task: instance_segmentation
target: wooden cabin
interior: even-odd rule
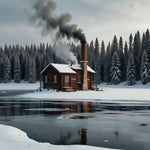
[[[54,89],[58,89],[63,91],[66,90],[82,90],[82,79],[83,69],[79,66],[81,65],[72,65],[60,64],[56,64],[50,63],[41,73],[41,74],[43,77],[43,88],[46,89],[50,89],[50,88]],[[92,75],[96,72],[93,70],[88,66],[87,67],[87,71],[88,71],[87,75],[88,89],[92,89]]]
[[[97,73],[91,68],[87,65],[87,55],[86,44],[84,41],[82,44],[82,49],[81,56],[82,56],[81,60],[80,65],[74,65],[62,64],[58,64],[50,63],[41,73],[41,74],[43,77],[43,83],[42,85],[44,89],[57,89],[62,91],[66,91],[87,90],[92,90],[93,80],[92,82],[93,76],[93,74]]]

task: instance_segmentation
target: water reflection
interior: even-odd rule
[[[150,113],[150,106],[142,104],[134,104],[130,105],[126,104],[110,104],[95,102],[73,102],[65,101],[67,102],[42,100],[38,101],[27,101],[5,100],[0,100],[0,123],[11,125],[16,127],[26,132],[29,137],[40,142],[50,142],[51,144],[66,145],[77,144],[97,146],[132,150],[132,149],[141,150],[149,150],[150,144],[149,142],[145,142],[145,139],[149,139],[150,137],[149,131],[150,127],[150,123],[149,119]]]
[[[71,113],[90,113],[104,111],[108,110],[119,111],[129,111],[146,110],[150,110],[150,106],[146,105],[139,105],[135,106],[133,105],[129,105],[125,106],[121,104],[111,104],[109,105],[104,103],[92,102],[63,102],[57,101],[59,102],[40,101],[32,101],[26,102],[28,101],[23,101],[19,102],[19,101],[12,100],[10,101],[0,101],[0,116],[15,116],[32,115],[36,114],[53,115],[57,115]],[[77,116],[73,118],[70,119],[87,119],[93,116]],[[116,112],[108,112],[107,113],[113,114]]]
[[[87,129],[81,129],[81,143],[82,145],[86,145],[87,143]]]

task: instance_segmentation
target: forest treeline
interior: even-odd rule
[[[99,83],[104,82],[113,84],[117,84],[126,80],[128,85],[134,85],[137,81],[141,80],[142,84],[147,84],[150,80],[150,34],[148,29],[146,32],[141,35],[139,31],[134,35],[130,34],[129,41],[123,41],[123,38],[121,36],[118,40],[114,35],[113,41],[108,43],[107,46],[103,41],[100,43],[97,38],[89,43],[87,45],[88,65],[94,69],[97,72],[93,79]],[[18,84],[22,80],[28,81],[29,83],[33,83],[41,79],[40,72],[50,63],[68,63],[68,60],[58,55],[55,50],[61,49],[62,45],[70,48],[70,50],[74,55],[77,59],[78,63],[80,62],[81,54],[81,45],[69,44],[64,43],[50,44],[45,44],[41,43],[39,47],[34,44],[32,45],[27,45],[23,47],[19,45],[6,45],[0,48],[0,83],[5,82],[3,83],[8,83],[12,80]],[[66,51],[64,55],[68,55]]]

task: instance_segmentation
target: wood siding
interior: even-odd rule
[[[77,77],[80,76],[81,76],[81,80],[82,78],[82,74],[83,74],[82,70],[75,70],[75,69],[73,70],[77,73],[75,74],[63,73],[59,73],[54,67],[50,66],[43,74],[43,79],[44,89],[51,89],[49,88],[63,90],[66,88],[70,88],[69,87],[75,90],[82,90],[82,79],[80,84],[79,82],[78,84],[77,80]],[[87,78],[88,82],[88,89],[92,89],[92,73],[88,72]],[[65,76],[69,76],[70,80],[69,82],[65,82]],[[55,74],[57,77],[57,83],[54,83],[54,78]],[[48,82],[46,84],[45,81],[45,76],[49,77],[48,78]]]

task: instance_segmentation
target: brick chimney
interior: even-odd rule
[[[86,41],[82,41],[84,42],[81,42],[81,60],[80,64],[82,69],[83,69],[82,78],[83,83],[82,87],[83,91],[87,91],[88,89],[87,74],[87,62],[88,64],[87,57],[87,48]]]

